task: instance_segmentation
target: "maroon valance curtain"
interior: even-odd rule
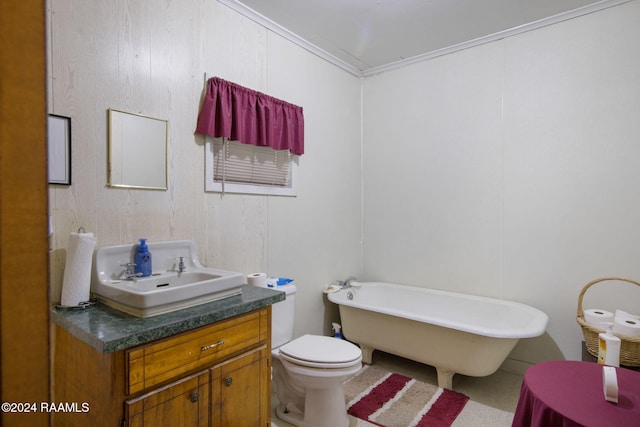
[[[259,146],[269,146],[276,150],[289,150],[292,154],[302,155],[304,151],[304,120],[302,107],[297,106],[217,77],[208,79],[205,97],[198,119],[196,133],[208,135],[215,138],[224,137],[247,144]]]

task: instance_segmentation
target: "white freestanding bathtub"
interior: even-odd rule
[[[329,294],[329,300],[339,305],[343,333],[347,339],[361,346],[364,363],[371,364],[373,351],[377,349],[436,367],[439,387],[451,389],[454,373],[478,377],[490,375],[497,370],[520,339],[539,336],[545,332],[548,317],[544,312],[524,304],[510,301],[410,286],[375,282],[362,282],[354,286]]]

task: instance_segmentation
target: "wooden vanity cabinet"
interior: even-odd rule
[[[56,326],[54,373],[54,398],[56,402],[88,402],[90,411],[79,413],[52,413],[53,426],[109,426],[113,427],[198,426],[270,426],[270,387],[271,355],[270,348],[271,306],[258,310],[163,339],[106,355],[99,353],[61,328]]]
[[[210,426],[209,384],[210,386],[209,372],[205,371],[190,376],[160,388],[142,396],[125,402],[124,425],[131,427],[182,426]]]

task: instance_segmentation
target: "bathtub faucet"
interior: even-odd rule
[[[356,277],[352,276],[350,276],[344,281],[338,281],[339,285],[344,289],[349,288],[352,286],[352,282],[356,281],[357,280]]]

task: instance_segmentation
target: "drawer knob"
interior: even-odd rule
[[[228,378],[225,378],[224,382],[225,386],[229,387],[229,385],[230,387],[233,381],[231,377],[226,377]]]
[[[196,403],[199,399],[199,393],[198,391],[194,391],[190,396],[191,403],[192,402]]]
[[[224,342],[223,340],[219,340],[218,342],[209,345],[203,346],[201,347],[201,351],[205,351],[219,346],[223,344],[224,344]]]

